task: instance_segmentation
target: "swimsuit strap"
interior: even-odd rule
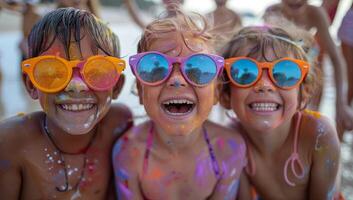
[[[150,129],[149,130],[148,137],[146,143],[146,150],[144,155],[143,168],[143,174],[147,173],[148,167],[148,160],[150,152],[150,150],[152,146],[153,142],[153,138],[154,126],[153,122],[151,121]]]
[[[284,167],[284,172],[283,170],[285,180],[287,184],[294,187],[296,184],[288,179],[288,167],[290,163],[291,170],[295,177],[299,179],[302,179],[304,176],[304,168],[302,163],[299,157],[298,150],[297,152],[298,144],[299,130],[302,117],[302,113],[300,112],[297,113],[297,118],[295,130],[293,151],[289,158],[287,160]],[[299,168],[299,172],[297,172],[295,165],[296,164]]]
[[[218,162],[217,162],[213,148],[210,142],[206,128],[203,125],[202,130],[203,128],[203,134],[208,147],[209,152],[211,159],[214,172],[217,179],[221,178],[220,177],[220,172]]]

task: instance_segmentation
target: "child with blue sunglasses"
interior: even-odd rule
[[[137,83],[140,101],[144,105],[147,115],[152,119],[133,128],[115,144],[113,151],[113,161],[115,176],[116,189],[120,199],[234,199],[237,192],[240,174],[244,165],[244,160],[246,149],[244,141],[239,134],[206,120],[213,106],[218,102],[218,78],[222,71],[224,61],[222,57],[212,54],[214,50],[211,43],[212,36],[207,32],[207,24],[203,17],[197,14],[190,16],[176,9],[176,15],[167,18],[156,20],[147,26],[138,46],[138,54],[131,56],[129,62],[132,70],[137,79]]]
[[[336,131],[329,119],[317,112],[304,109],[311,97],[319,80],[316,66],[307,60],[307,42],[313,39],[298,30],[289,29],[291,34],[283,28],[272,26],[260,26],[258,27],[245,27],[236,34],[224,50],[226,78],[230,80],[223,88],[220,99],[221,104],[226,108],[234,111],[239,121],[235,121],[236,127],[240,130],[247,144],[247,151],[248,163],[241,177],[239,199],[251,199],[251,188],[255,189],[258,195],[265,199],[333,199],[335,192],[335,182],[339,164],[340,148]]]

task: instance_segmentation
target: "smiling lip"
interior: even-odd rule
[[[187,97],[182,97],[178,96],[180,97],[173,97],[162,101],[161,106],[161,107],[164,112],[169,118],[178,119],[184,119],[188,118],[192,114],[195,109],[196,105],[195,101],[191,98]]]
[[[272,114],[272,113],[277,111],[281,109],[282,105],[276,102],[272,101],[257,101],[248,104],[248,108],[252,111],[257,112],[255,113],[266,114]]]
[[[92,99],[69,99],[71,100],[60,101],[56,102],[56,105],[60,108],[65,111],[73,112],[77,112],[86,111],[90,110],[96,106],[96,101]]]

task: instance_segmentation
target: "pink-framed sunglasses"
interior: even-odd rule
[[[220,56],[210,54],[198,53],[185,57],[172,57],[156,51],[149,51],[147,52],[141,53],[134,55],[129,58],[129,62],[131,69],[133,73],[139,81],[146,85],[155,86],[160,84],[167,80],[170,76],[172,72],[173,64],[178,63],[180,64],[180,69],[183,76],[188,83],[194,86],[201,87],[206,85],[210,83],[222,72],[224,64],[224,58]]]

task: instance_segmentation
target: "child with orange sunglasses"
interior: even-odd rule
[[[29,37],[29,59],[22,62],[23,79],[29,95],[34,99],[39,101],[43,111],[17,116],[0,123],[0,141],[7,141],[0,144],[0,192],[3,199],[17,199],[21,198],[32,199],[106,199],[110,196],[114,196],[110,154],[114,141],[132,125],[131,114],[128,108],[122,104],[111,105],[111,101],[117,97],[124,83],[124,76],[122,72],[125,67],[125,62],[119,58],[119,48],[118,37],[104,24],[88,12],[72,8],[62,8],[49,13],[35,25]]]
[[[223,87],[220,99],[222,105],[227,109],[233,110],[238,118],[233,120],[236,127],[241,130],[247,144],[247,150],[248,164],[241,177],[239,192],[239,199],[251,199],[251,188],[255,189],[257,194],[264,199],[332,199],[335,194],[335,182],[339,164],[340,146],[336,131],[330,120],[319,113],[304,109],[311,97],[319,80],[316,66],[307,59],[307,41],[312,41],[304,32],[272,26],[255,26],[242,28],[226,46],[224,52],[226,77],[229,81]]]

